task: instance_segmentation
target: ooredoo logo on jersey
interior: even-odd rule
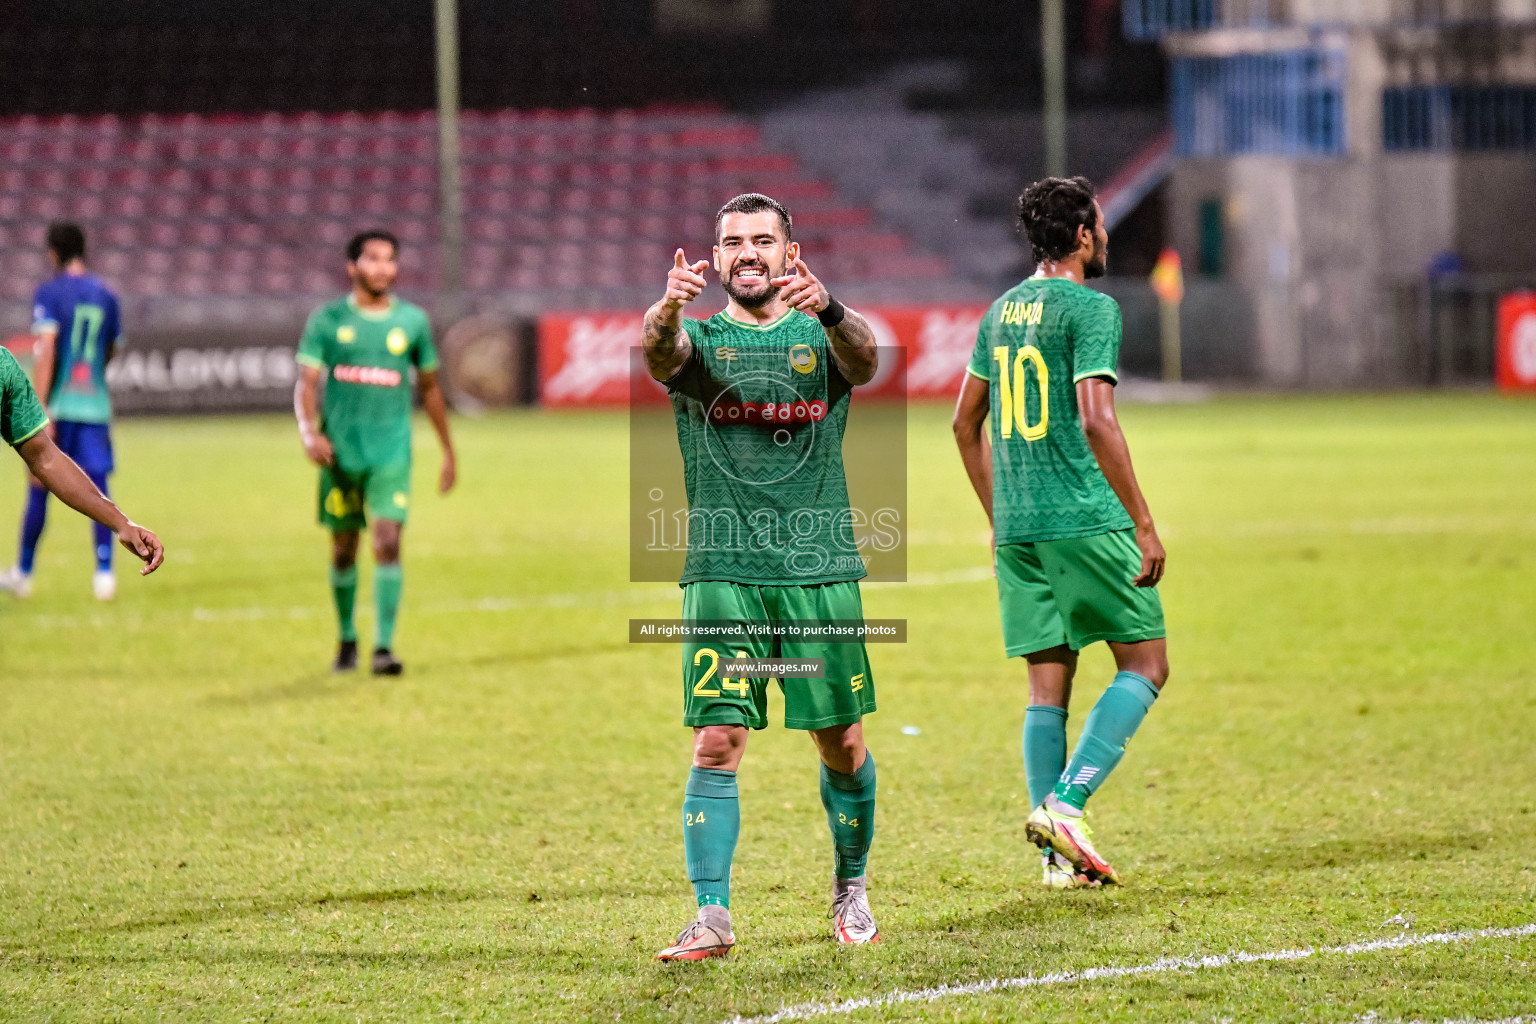
[[[335,380],[346,383],[385,387],[399,386],[402,381],[402,375],[394,369],[379,367],[351,365],[339,365],[334,367],[333,374]]]

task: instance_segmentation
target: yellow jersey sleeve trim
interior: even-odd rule
[[[295,361],[299,364],[321,370],[324,370],[328,368],[327,364],[322,360],[310,355],[303,353],[296,354]]]
[[[11,446],[14,448],[18,447],[45,430],[51,422],[46,416],[39,425],[23,436],[11,442]]]
[[[440,359],[435,359],[430,362],[421,364],[417,368],[418,371],[425,371],[430,372],[438,370],[440,366]]]
[[[978,372],[973,368],[967,364],[966,368],[966,372],[977,379],[990,382],[990,376]]]
[[[1086,371],[1076,374],[1073,378],[1074,384],[1091,377],[1103,377],[1108,379],[1112,383],[1118,383],[1118,376],[1114,369],[1096,369]]]

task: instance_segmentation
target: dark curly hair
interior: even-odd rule
[[[792,219],[788,210],[780,203],[765,195],[757,193],[746,193],[733,198],[718,211],[715,222],[715,235],[718,240],[723,219],[727,214],[734,213],[748,214],[771,211],[776,214],[782,228],[786,242],[791,241],[792,227]]]
[[[348,261],[354,263],[358,261],[362,255],[367,242],[376,240],[388,242],[398,256],[400,245],[398,239],[392,232],[379,228],[374,228],[357,233],[349,241],[345,250]]]
[[[1070,178],[1047,177],[1027,186],[1018,199],[1017,212],[1020,227],[1031,245],[1033,260],[1038,263],[1063,259],[1078,250],[1077,233],[1080,227],[1097,230],[1097,217],[1094,201],[1096,190],[1092,182],[1079,176]]]

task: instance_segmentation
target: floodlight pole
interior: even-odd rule
[[[459,124],[459,54],[457,0],[435,0],[439,162],[440,222],[440,279],[441,297],[439,315],[450,324],[463,313],[464,268],[463,249],[463,202]]]
[[[1041,35],[1045,161],[1047,175],[1061,177],[1067,174],[1066,72],[1064,0],[1041,0]]]

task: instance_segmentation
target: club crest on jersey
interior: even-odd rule
[[[718,361],[725,362],[729,367],[729,364],[739,359],[738,349],[733,346],[719,346],[716,351],[715,356]]]
[[[403,328],[395,327],[389,331],[386,340],[386,346],[389,352],[397,356],[405,353],[409,343],[407,335]]]
[[[342,325],[337,328],[336,336],[338,343],[353,343],[356,338],[356,332],[354,327],[350,325]]]
[[[796,372],[803,375],[810,375],[817,367],[817,358],[814,349],[809,345],[803,343],[792,346],[789,352],[789,362],[792,369]]]

